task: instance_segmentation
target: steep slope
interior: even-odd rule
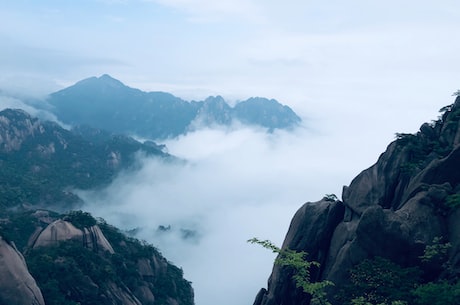
[[[172,157],[162,152],[162,147],[151,142],[143,144],[127,136],[114,135],[100,130],[82,127],[75,131],[66,130],[53,122],[43,122],[20,110],[7,109],[0,112],[0,207],[10,207],[20,205],[40,205],[63,209],[79,202],[79,198],[70,192],[71,188],[89,189],[109,183],[120,170],[129,168],[135,165],[135,157],[138,152],[167,159]]]
[[[251,98],[245,101],[243,101],[235,105],[234,109],[235,117],[242,122],[247,124],[251,124],[251,122],[256,122],[260,125],[267,128],[271,131],[276,128],[289,128],[301,122],[299,117],[287,106],[279,104],[276,100],[257,97],[258,98]]]
[[[0,279],[9,279],[0,282],[0,304],[75,305],[109,304],[132,305],[193,305],[193,291],[189,282],[184,279],[181,270],[167,261],[154,247],[126,236],[102,220],[98,221],[87,213],[79,211],[72,212],[62,215],[43,210],[20,212],[1,212],[0,233],[11,245],[14,240],[20,241],[25,260],[20,252],[0,239]]]
[[[0,304],[31,305],[45,305],[42,294],[34,279],[30,274],[28,270],[24,259],[21,253],[15,248],[13,244],[6,242],[0,235]]]
[[[329,299],[335,304],[351,304],[339,298],[340,291],[350,290],[350,272],[366,259],[384,258],[402,268],[414,267],[421,272],[420,285],[429,282],[437,283],[442,280],[447,280],[452,284],[456,283],[460,275],[460,132],[460,98],[457,98],[454,104],[443,109],[444,113],[440,119],[431,124],[423,124],[417,134],[399,134],[397,138],[380,157],[376,164],[360,173],[343,192],[341,201],[326,198],[316,203],[306,203],[294,216],[282,247],[309,252],[308,259],[318,261],[322,268],[312,270],[312,281],[326,279],[336,283],[328,292]],[[289,268],[275,265],[268,284],[268,290],[262,289],[256,297],[255,305],[306,305],[311,303],[309,296],[296,287],[292,280],[292,272]],[[427,249],[437,249],[440,259],[428,261],[421,259],[427,256]],[[450,250],[441,253],[442,248]]]
[[[178,136],[198,126],[207,126],[215,124],[228,125],[234,120],[241,120],[244,124],[258,125],[273,130],[279,128],[291,128],[297,126],[301,120],[289,107],[281,105],[277,101],[258,98],[246,100],[232,109],[220,96],[208,98],[204,101],[187,102],[166,92],[145,92],[129,87],[107,75],[99,77],[92,77],[81,81],[72,86],[51,94],[48,101],[52,106],[51,110],[62,122],[72,125],[86,125],[119,133],[136,135],[152,139],[161,139]]]
[[[140,143],[129,137],[117,135],[97,129],[81,126],[72,131],[66,130],[54,123],[41,121],[20,110],[8,109],[0,112],[0,304],[37,305],[88,305],[99,304],[142,305],[193,305],[193,291],[189,282],[184,279],[182,270],[171,264],[153,247],[126,236],[102,220],[97,221],[86,212],[70,212],[63,215],[47,210],[35,210],[38,206],[61,211],[71,209],[80,199],[70,192],[72,188],[86,189],[100,187],[110,182],[120,170],[136,170],[136,153],[160,158],[165,161],[175,161],[173,157],[163,152],[164,147],[153,142]]]

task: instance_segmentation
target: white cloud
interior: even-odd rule
[[[197,289],[197,304],[249,304],[270,273],[272,257],[263,250],[246,245],[245,240],[254,236],[271,239],[280,244],[294,210],[307,200],[317,200],[326,193],[340,194],[342,184],[347,184],[359,171],[372,164],[397,132],[415,132],[422,123],[436,117],[438,109],[452,101],[450,94],[459,88],[458,34],[460,5],[456,0],[424,1],[314,1],[294,0],[280,1],[258,0],[98,0],[90,10],[76,2],[70,6],[44,1],[39,4],[3,1],[0,5],[0,66],[0,87],[17,92],[36,92],[43,94],[58,89],[54,83],[69,85],[86,77],[108,73],[128,84],[149,91],[163,90],[178,94],[185,99],[218,94],[235,99],[245,99],[251,96],[275,98],[308,119],[308,129],[292,134],[279,133],[269,136],[251,129],[221,130],[203,130],[167,143],[170,151],[191,161],[187,166],[169,165],[146,159],[141,172],[123,175],[102,193],[87,193],[94,214],[126,228],[143,225],[142,237],[160,245],[166,257],[180,264]],[[179,227],[200,230],[199,243],[181,242]],[[153,234],[158,225],[173,225],[170,239]],[[4,98],[0,100],[1,107],[26,107],[18,99]],[[229,294],[240,297],[239,302],[224,298]],[[211,281],[210,273],[214,273],[221,281]]]
[[[139,172],[122,174],[106,190],[81,193],[87,203],[86,209],[114,224],[126,229],[141,227],[138,237],[156,245],[167,258],[183,268],[187,279],[191,280],[196,291],[196,303],[202,305],[220,304],[224,305],[247,304],[252,302],[259,289],[265,286],[274,258],[270,252],[247,244],[246,240],[253,237],[269,239],[281,245],[293,214],[306,201],[316,201],[326,194],[335,193],[340,196],[342,186],[349,183],[354,175],[374,161],[364,157],[365,151],[346,151],[339,149],[350,139],[326,137],[302,127],[293,133],[279,132],[271,134],[248,128],[229,129],[204,129],[165,143],[172,154],[189,159],[188,164],[167,164],[155,159],[142,159],[143,165]],[[184,233],[181,229],[196,231],[196,235],[186,241],[181,237]],[[167,232],[159,235],[158,226],[171,227]]]
[[[201,0],[146,0],[146,1],[158,3],[162,5],[171,7],[183,11],[188,14],[191,21],[202,22],[216,22],[227,21],[232,19],[243,20],[247,22],[253,22],[257,23],[262,21],[264,17],[262,13],[263,7],[254,1],[236,0],[223,0],[219,1]]]
[[[14,109],[21,109],[32,114],[36,114],[37,110],[36,109],[32,107],[27,105],[20,100],[19,99],[8,96],[2,95],[2,93],[0,90],[0,110],[3,110],[7,108]]]
[[[66,129],[70,129],[70,126],[63,123],[58,120],[55,115],[45,110],[36,108],[30,103],[24,103],[21,99],[9,96],[8,94],[0,90],[0,111],[8,108],[11,109],[20,109],[25,111],[33,117],[37,117],[43,120],[48,121],[52,121],[58,123],[62,127]]]

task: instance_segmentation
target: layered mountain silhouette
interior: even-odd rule
[[[242,101],[232,107],[220,96],[210,97],[203,101],[186,101],[171,94],[163,92],[146,92],[126,86],[121,82],[107,75],[85,79],[72,86],[51,94],[48,101],[52,106],[51,111],[63,122],[70,125],[86,125],[119,133],[132,134],[151,139],[163,139],[183,134],[197,127],[219,125],[228,125],[236,121],[265,128],[269,131],[293,128],[302,122],[300,118],[290,107],[281,104],[275,100],[257,97]]]

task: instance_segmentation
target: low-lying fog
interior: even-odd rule
[[[167,259],[184,269],[185,278],[193,282],[197,305],[219,305],[252,304],[259,289],[265,286],[271,271],[274,255],[265,249],[246,243],[247,239],[254,237],[271,240],[280,246],[295,212],[305,201],[317,201],[327,194],[335,193],[340,198],[342,186],[349,183],[358,172],[373,163],[378,156],[366,160],[359,152],[340,149],[347,140],[349,145],[350,139],[340,137],[335,139],[302,127],[292,133],[280,131],[268,135],[262,130],[241,127],[230,129],[203,129],[165,143],[170,153],[189,161],[185,163],[170,164],[151,158],[139,157],[142,167],[139,172],[122,174],[104,191],[80,193],[87,203],[84,209],[123,229],[129,230],[136,229],[138,238],[148,241],[160,249]]]

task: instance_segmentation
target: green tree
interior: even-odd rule
[[[75,210],[77,211],[71,211],[66,214],[63,218],[64,220],[69,221],[76,227],[80,229],[88,228],[93,226],[97,224],[96,220],[90,213],[79,210]]]
[[[451,243],[447,242],[444,242],[442,237],[435,237],[433,240],[432,244],[426,246],[424,251],[424,255],[420,257],[423,262],[433,262],[438,263],[441,265],[445,263],[448,259],[448,252],[451,247],[452,247]]]
[[[326,296],[325,288],[334,284],[332,282],[325,280],[317,282],[312,282],[310,276],[311,267],[320,267],[319,263],[315,261],[308,261],[306,258],[309,253],[302,251],[297,252],[291,249],[281,249],[268,240],[260,240],[256,238],[253,238],[247,241],[253,244],[258,244],[278,255],[274,263],[279,265],[293,268],[294,272],[293,279],[297,287],[302,289],[305,293],[311,294],[311,305],[331,305]]]
[[[460,283],[455,284],[451,284],[446,281],[435,283],[431,282],[423,285],[421,285],[414,290],[413,293],[417,305],[455,305],[459,304],[460,296]]]
[[[377,257],[373,259],[366,259],[354,267],[350,272],[350,279],[351,285],[347,288],[345,301],[353,305],[383,305],[404,304],[410,302],[413,297],[411,291],[416,287],[420,280],[421,272],[418,267],[404,268],[387,259],[381,257]]]

